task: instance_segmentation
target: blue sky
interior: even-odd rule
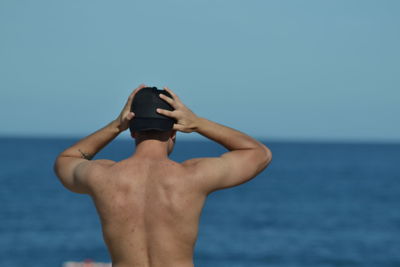
[[[109,1],[1,0],[0,5],[0,122],[0,136],[83,136],[103,126],[117,116],[131,90],[141,83],[159,87],[168,86],[198,115],[238,129],[254,136],[278,140],[319,140],[400,141],[400,29],[400,2],[395,0],[371,1],[366,0],[306,1],[219,0]]]

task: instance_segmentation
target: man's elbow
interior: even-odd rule
[[[59,155],[58,155],[53,164],[53,170],[56,175],[60,180],[62,176],[63,171],[64,172],[65,172],[66,164],[65,159],[67,158],[61,154]]]
[[[260,169],[262,170],[266,168],[270,163],[272,160],[272,153],[270,149],[266,146],[264,145],[260,145],[259,152],[258,161],[259,159]]]

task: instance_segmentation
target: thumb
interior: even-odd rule
[[[127,116],[126,117],[126,118],[128,121],[132,119],[135,115],[133,112],[129,112]]]

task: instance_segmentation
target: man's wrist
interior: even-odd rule
[[[194,124],[193,130],[194,132],[198,132],[202,130],[201,129],[203,128],[203,126],[205,119],[201,117],[197,117],[197,118]]]
[[[110,123],[108,125],[109,129],[114,133],[118,135],[119,134],[125,130],[124,128],[123,130],[119,119],[116,119],[114,120]]]

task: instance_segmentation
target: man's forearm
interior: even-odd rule
[[[249,136],[239,131],[225,126],[208,120],[203,118],[198,118],[196,125],[196,132],[222,145],[229,150],[253,149],[256,148],[265,147],[261,143]]]
[[[117,120],[110,123],[101,129],[86,137],[82,139],[75,144],[64,151],[58,156],[75,157],[84,158],[90,160],[103,148],[116,137],[118,136],[120,132],[121,132],[119,128],[119,124]]]

